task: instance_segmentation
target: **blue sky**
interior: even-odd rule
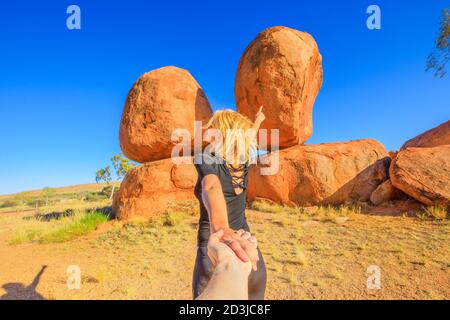
[[[313,111],[314,126],[312,138],[306,143],[317,143],[365,138],[376,138],[390,150],[399,148],[404,141],[450,118],[450,75],[441,80],[424,71],[425,59],[432,49],[437,34],[440,11],[449,5],[449,1],[304,1],[300,0],[244,1],[74,1],[4,1],[0,6],[0,140],[2,153],[0,157],[0,193],[9,193],[32,189],[93,182],[96,170],[108,164],[111,156],[119,152],[118,131],[124,99],[133,83],[142,73],[166,65],[175,65],[189,70],[204,89],[214,109],[234,106],[234,78],[240,56],[247,45],[263,29],[276,25],[282,25],[308,32],[316,39],[323,58],[324,81]],[[367,30],[366,25],[366,9],[372,3],[381,7],[381,30]],[[81,30],[68,30],[66,26],[66,7],[76,3],[81,9]]]

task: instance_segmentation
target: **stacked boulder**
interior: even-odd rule
[[[322,59],[315,41],[309,34],[285,27],[278,26],[262,31],[247,47],[240,60],[235,81],[235,94],[237,111],[253,119],[262,104],[266,118],[261,129],[279,129],[279,150],[260,156],[259,164],[251,168],[249,175],[248,197],[250,201],[261,198],[287,204],[304,205],[336,205],[360,201],[369,201],[378,204],[408,195],[425,204],[450,204],[450,121],[407,142],[398,153],[389,154],[381,143],[372,139],[327,143],[316,145],[304,145],[312,133],[312,108],[322,83]],[[194,138],[194,121],[206,122],[212,115],[211,107],[202,89],[188,71],[175,67],[165,67],[145,73],[136,82],[130,91],[126,100],[120,126],[120,145],[126,157],[143,164],[128,173],[114,199],[113,208],[118,219],[127,219],[138,216],[149,218],[159,215],[178,202],[194,199],[194,188],[198,178],[191,157],[183,158],[185,164],[177,164],[170,158],[175,144],[171,138],[174,129],[187,129]],[[275,173],[267,174],[267,168],[272,168],[273,161],[277,161]],[[272,149],[271,135],[268,133],[268,152]]]
[[[312,110],[315,99],[322,84],[322,59],[315,41],[312,36],[307,33],[285,27],[277,26],[265,30],[258,35],[245,50],[239,63],[235,81],[235,95],[237,110],[251,119],[263,104],[266,118],[262,125],[261,129],[278,129],[280,133],[279,143],[280,149],[304,143],[312,134]]]
[[[267,119],[262,124],[262,129],[279,129],[279,146],[282,150],[262,156],[261,158],[278,158],[279,171],[275,174],[262,173],[261,165],[252,168],[249,178],[248,200],[261,198],[287,204],[307,205],[326,204],[339,204],[355,201],[367,201],[374,190],[388,178],[389,159],[387,150],[377,141],[368,139],[346,142],[339,142],[316,145],[302,145],[312,135],[312,111],[314,102],[322,83],[322,59],[316,43],[311,35],[286,27],[275,27],[262,31],[247,47],[239,63],[235,84],[235,94],[237,110],[252,119],[262,104]],[[273,144],[268,133],[268,147]],[[262,163],[270,162],[270,159],[260,159]]]
[[[175,144],[170,138],[175,129],[187,129],[194,138],[194,121],[200,121],[205,122],[212,116],[212,111],[205,94],[200,86],[188,71],[176,67],[168,66],[145,73],[138,79],[129,92],[124,106],[120,128],[119,138],[122,151],[128,158],[144,164],[131,170],[124,179],[119,190],[114,197],[113,206],[116,216],[120,219],[128,219],[136,216],[149,218],[160,214],[172,205],[177,202],[194,198],[194,187],[197,180],[197,173],[191,159],[177,159],[186,164],[176,164],[171,158],[172,149]]]

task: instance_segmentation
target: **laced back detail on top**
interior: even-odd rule
[[[233,187],[235,191],[235,193],[239,194],[243,192],[246,188],[247,187],[245,183],[245,177],[247,173],[248,168],[246,165],[242,164],[237,167],[233,167],[233,166],[226,164],[227,167],[231,177],[231,182]],[[237,192],[236,189],[240,190],[240,192]]]

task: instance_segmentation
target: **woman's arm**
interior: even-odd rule
[[[221,241],[224,235],[223,229],[218,231],[218,232],[211,234],[208,244],[208,254],[215,267],[214,272],[207,286],[201,295],[196,299],[203,300],[243,300],[248,299],[248,279],[251,269],[250,263],[245,263],[239,260],[230,248]],[[256,240],[253,236],[254,242],[256,248]],[[243,232],[240,236],[244,236]]]
[[[210,223],[211,233],[214,233],[221,229],[224,231],[223,242],[230,247],[239,258],[244,262],[252,261],[253,269],[257,270],[257,262],[259,259],[256,248],[247,240],[240,237],[240,235],[229,227],[228,220],[227,208],[220,181],[216,175],[212,174],[207,174],[202,180],[202,199],[208,213]]]
[[[223,229],[224,230],[229,229],[227,212],[227,208],[221,185],[219,178],[213,174],[207,174],[202,180],[202,196],[203,202],[208,212],[210,224],[211,233],[217,232],[218,230]]]
[[[263,106],[260,106],[260,108],[258,112],[257,112],[255,116],[255,120],[253,124],[252,129],[257,133],[260,128],[260,127],[262,123],[265,119],[265,116],[263,112],[262,113]]]

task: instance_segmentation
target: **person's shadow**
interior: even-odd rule
[[[3,285],[2,288],[7,292],[0,297],[0,300],[46,300],[43,296],[36,291],[36,288],[44,271],[48,266],[44,265],[36,276],[31,284],[27,286],[21,283],[8,283]]]

